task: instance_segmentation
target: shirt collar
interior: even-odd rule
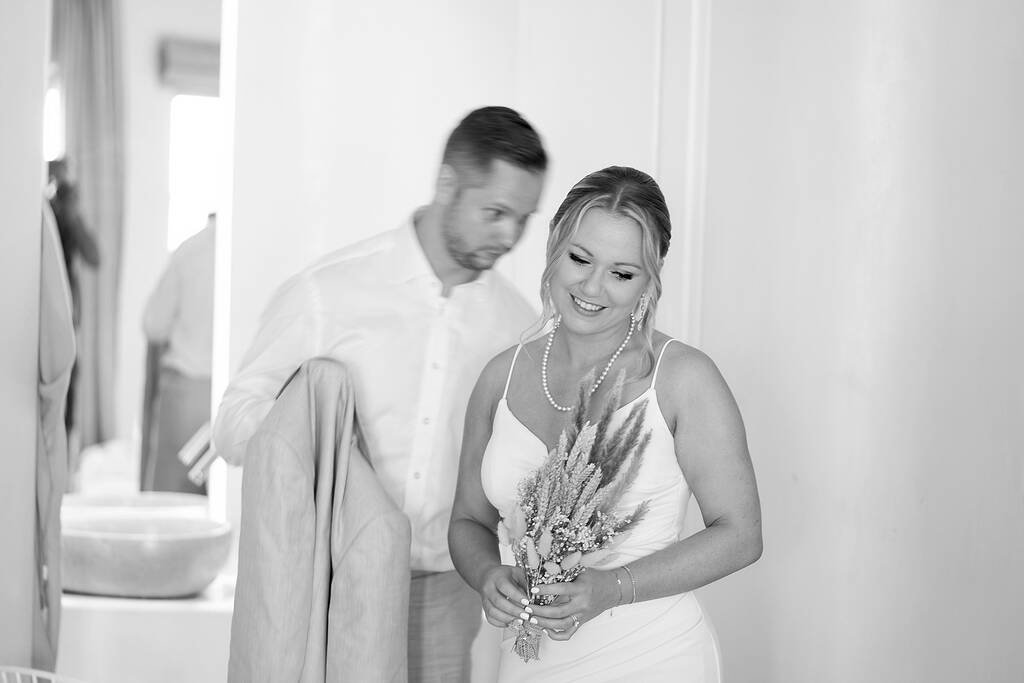
[[[414,220],[420,210],[418,210],[405,220],[396,232],[395,251],[397,267],[394,276],[396,282],[401,283],[420,281],[428,281],[440,286],[440,281],[433,269],[425,254],[415,229]],[[475,279],[462,285],[458,285],[455,289],[465,288],[469,289],[484,288],[490,283],[493,276],[491,270],[485,270]]]
[[[414,223],[415,213],[405,220],[396,233],[395,246],[395,266],[394,277],[396,282],[409,282],[426,279],[435,282],[439,282],[425,254],[415,231]]]

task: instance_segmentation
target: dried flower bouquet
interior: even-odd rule
[[[579,398],[558,443],[540,467],[519,483],[518,504],[510,517],[499,524],[499,539],[511,546],[517,566],[524,567],[529,589],[538,585],[573,581],[589,566],[594,566],[610,552],[610,547],[618,536],[640,521],[647,509],[646,500],[624,516],[613,512],[636,477],[651,433],[643,431],[643,418],[646,399],[634,405],[621,425],[611,431],[610,425],[620,403],[625,373],[620,371],[598,421],[592,425],[587,419],[594,376],[589,375],[580,387]],[[514,627],[518,630],[513,649],[523,660],[538,659],[541,629],[528,623]],[[528,591],[537,604],[549,604],[554,596],[535,596]]]

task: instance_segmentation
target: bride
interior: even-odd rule
[[[449,545],[456,569],[480,595],[487,622],[505,630],[499,680],[720,682],[719,651],[712,626],[692,591],[755,562],[762,550],[759,498],[740,413],[729,389],[714,363],[703,353],[654,329],[653,321],[661,289],[660,272],[670,239],[670,221],[664,196],[651,176],[631,168],[611,167],[588,175],[572,188],[552,219],[542,288],[547,334],[499,354],[483,370],[469,402],[455,503],[449,529]],[[537,468],[556,444],[580,381],[594,369],[591,407],[598,413],[618,371],[625,370],[624,403],[613,417],[621,422],[634,404],[642,405],[644,427],[651,435],[636,479],[614,510],[624,515],[646,500],[649,507],[642,520],[610,546],[613,551],[570,583],[538,586],[535,592],[556,596],[550,605],[533,604],[522,569],[514,566],[509,547],[499,547],[495,528],[515,510],[519,482]],[[510,652],[516,629],[527,621],[545,631],[539,659],[525,662]],[[706,529],[682,539],[685,512],[691,494],[698,500]]]

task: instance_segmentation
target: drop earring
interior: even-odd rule
[[[649,298],[645,292],[640,299],[636,311],[631,315],[637,323],[643,320],[647,312]]]

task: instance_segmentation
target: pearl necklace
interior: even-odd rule
[[[542,359],[541,370],[541,380],[544,393],[550,405],[555,409],[562,412],[568,412],[572,410],[573,406],[562,406],[555,401],[549,389],[548,376],[548,364],[555,333],[560,323],[560,316],[555,320],[548,337]],[[614,363],[628,343],[634,331],[636,323],[635,319],[631,314],[629,327],[626,337],[612,355],[595,383],[588,392],[592,395],[602,383]]]

